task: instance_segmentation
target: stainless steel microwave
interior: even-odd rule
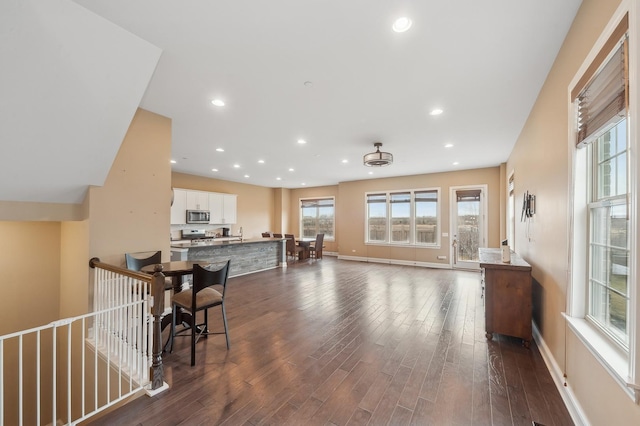
[[[203,210],[186,210],[186,223],[191,224],[208,224],[210,221],[210,212]]]

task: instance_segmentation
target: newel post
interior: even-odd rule
[[[154,268],[154,272],[151,284],[151,294],[153,298],[153,304],[151,311],[154,319],[153,326],[153,332],[152,365],[150,370],[151,384],[151,390],[158,390],[164,386],[164,378],[162,358],[162,354],[161,317],[164,311],[164,298],[165,276],[162,272],[162,265],[158,264]]]

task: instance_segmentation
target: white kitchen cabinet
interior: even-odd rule
[[[171,207],[171,211],[170,216],[171,220],[171,224],[186,224],[187,197],[187,191],[182,189],[173,189],[173,201]]]
[[[209,210],[209,193],[202,191],[187,191],[186,198],[186,210]]]
[[[209,207],[211,215],[210,218],[210,224],[222,225],[227,224],[235,224],[237,220],[237,195],[233,194],[209,193]]]
[[[237,195],[233,194],[223,194],[223,218],[226,224],[235,224],[237,221]]]

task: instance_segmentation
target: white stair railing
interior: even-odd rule
[[[94,312],[53,322],[47,325],[6,335],[0,337],[0,425],[36,425],[75,424],[145,389],[157,392],[167,386],[163,383],[160,334],[160,315],[163,303],[164,276],[158,271],[153,277],[100,263],[98,259],[92,259],[91,263],[95,270]],[[149,287],[155,291],[150,296]],[[154,305],[154,299],[160,302]]]

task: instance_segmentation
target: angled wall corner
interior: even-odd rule
[[[3,144],[3,158],[7,159],[0,168],[0,200],[54,203],[81,203],[89,185],[103,185],[128,128],[153,74],[161,53],[160,49],[69,0],[37,1],[6,0],[0,4],[0,53],[3,59],[3,77],[0,81],[0,140],[12,142]]]

